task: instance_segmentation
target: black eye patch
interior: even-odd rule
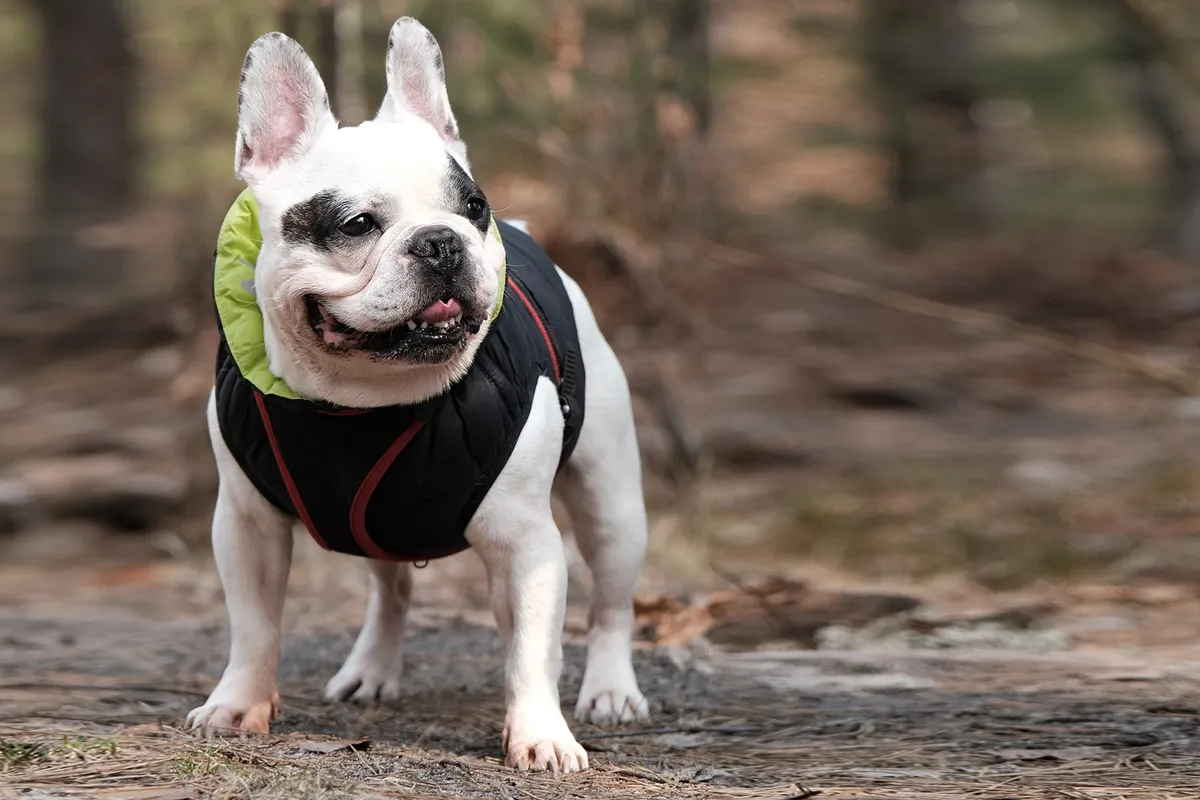
[[[329,253],[335,243],[348,238],[340,229],[349,218],[362,211],[356,203],[332,190],[325,190],[304,201],[291,206],[284,214],[281,229],[284,240],[292,244],[309,246]]]
[[[465,217],[479,230],[486,235],[490,226],[490,209],[485,196],[479,187],[452,156],[447,155],[448,167],[443,183],[443,188],[449,208],[453,213]],[[477,204],[482,201],[484,208],[480,209]]]

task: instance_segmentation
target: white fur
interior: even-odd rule
[[[603,337],[579,285],[561,273],[573,305],[587,377],[585,423],[573,455],[554,486],[562,441],[563,420],[553,386],[545,378],[539,382],[531,412],[512,455],[468,525],[467,538],[487,567],[491,603],[504,646],[506,715],[502,742],[506,764],[517,769],[572,772],[587,768],[587,753],[577,744],[561,711],[558,692],[567,573],[562,541],[549,507],[552,488],[560,489],[571,513],[580,549],[594,576],[585,673],[575,713],[579,720],[605,724],[647,719],[648,709],[632,668],[633,592],[645,553],[647,532],[638,453],[629,391],[621,365]],[[253,487],[229,453],[216,423],[215,400],[210,399],[208,422],[221,481],[213,527],[214,549],[227,600],[232,636],[229,666],[207,702],[188,716],[188,726],[201,733],[265,732],[279,704],[276,683],[283,595],[290,561],[292,521],[280,514]],[[371,590],[365,623],[346,662],[325,688],[330,699],[370,702],[399,697],[404,628],[412,582],[407,567],[371,561]],[[338,392],[309,373],[324,367],[304,359],[290,365],[271,359],[275,373],[312,396],[361,407],[409,402],[439,392],[469,367],[473,348],[462,361],[441,371],[407,373],[365,360],[356,370],[334,373],[354,386],[349,393]],[[261,202],[265,255],[277,241],[280,206]],[[267,336],[282,350],[278,316],[264,314]],[[372,158],[357,157],[362,174],[373,171],[377,142],[366,139]],[[288,269],[286,265],[260,259],[259,272]],[[296,166],[293,181],[302,181],[309,166]],[[411,23],[398,24],[406,37],[416,36]]]
[[[560,476],[561,495],[570,513],[578,546],[593,575],[593,592],[589,614],[588,652],[584,678],[574,715],[580,720],[602,725],[649,719],[648,704],[638,687],[631,660],[631,643],[634,624],[633,593],[643,565],[648,533],[640,461],[629,388],[621,364],[603,336],[580,286],[560,270],[573,306],[587,378],[584,427],[575,450]]]
[[[440,47],[430,32],[413,18],[398,19],[390,31],[386,70],[387,92],[376,118],[383,120],[396,120],[407,114],[415,116],[429,123],[443,138],[463,167],[469,171],[465,146],[460,139],[458,127],[446,92],[444,67]]]
[[[337,129],[337,122],[330,111],[326,89],[315,67],[302,48],[294,41],[280,33],[268,33],[253,43],[246,56],[239,94],[239,123],[235,148],[235,174],[253,186],[285,163],[312,148],[317,141],[332,134]]]
[[[411,565],[369,560],[371,584],[365,623],[344,665],[325,687],[326,699],[359,702],[397,699],[400,695],[405,625],[412,587]]]
[[[230,659],[221,680],[204,705],[187,716],[187,726],[207,736],[228,732],[267,733],[270,720],[277,714],[279,701],[276,680],[280,651],[281,623],[287,579],[291,563],[293,522],[263,498],[245,476],[226,446],[218,428],[214,393],[208,404],[207,419],[220,479],[212,532],[214,554],[225,594],[231,629]]]

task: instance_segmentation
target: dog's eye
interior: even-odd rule
[[[359,214],[342,224],[339,229],[344,235],[352,237],[357,237],[365,235],[376,229],[376,223],[373,217],[368,214]]]
[[[467,200],[466,204],[467,218],[473,221],[480,221],[484,216],[488,209],[487,201],[481,197],[475,196]]]

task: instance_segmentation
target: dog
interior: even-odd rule
[[[222,335],[218,374],[206,414],[220,480],[211,536],[232,630],[228,665],[206,702],[187,716],[187,728],[203,736],[266,731],[277,714],[281,621],[295,526],[302,525],[326,548],[368,557],[370,588],[365,622],[342,668],[329,681],[324,694],[333,701],[372,702],[399,698],[411,563],[472,548],[487,566],[490,600],[504,647],[505,717],[501,744],[507,766],[523,771],[577,772],[589,764],[560,709],[559,686],[567,578],[564,544],[550,509],[553,489],[571,513],[577,544],[593,576],[585,673],[574,713],[578,720],[609,726],[649,718],[632,664],[633,593],[646,551],[647,524],[630,393],[622,367],[601,333],[582,290],[517,227],[496,220],[472,173],[447,94],[441,49],[432,34],[413,18],[400,18],[391,29],[386,60],[387,94],[374,120],[341,128],[331,112],[323,80],[302,47],[280,32],[260,36],[246,54],[239,89],[234,172],[247,186],[219,236],[214,286]]]

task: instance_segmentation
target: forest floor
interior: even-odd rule
[[[224,604],[205,541],[215,485],[202,414],[216,344],[211,326],[182,339],[152,314],[30,334],[29,320],[0,322],[0,798],[514,798],[989,798],[1089,800],[1196,798],[1200,775],[1200,404],[1173,394],[1138,370],[1071,358],[1038,342],[815,291],[786,270],[766,278],[697,257],[657,273],[672,306],[688,309],[703,338],[620,274],[562,261],[584,284],[634,386],[652,523],[650,562],[640,590],[637,670],[655,717],[649,724],[615,732],[573,725],[593,768],[570,778],[507,773],[500,762],[501,661],[479,565],[469,553],[418,572],[404,698],[381,708],[350,708],[318,699],[360,624],[365,583],[361,565],[300,543],[286,618],[281,715],[269,737],[199,742],[178,728],[218,679],[227,646]],[[987,311],[1094,342],[1200,374],[1194,270],[1156,257],[989,241],[898,257],[847,231],[807,229],[797,186],[847,203],[877,200],[880,170],[859,144],[789,147],[813,127],[861,129],[844,63],[828,59],[777,14],[817,16],[844,3],[789,0],[732,17],[719,27],[722,53],[786,64],[723,96],[713,143],[722,197],[748,216],[728,237],[786,262],[796,255],[847,277]],[[553,228],[554,192],[525,177],[499,175],[487,191],[543,233]],[[580,681],[586,579],[574,558],[563,699],[569,709]]]
[[[592,769],[575,776],[519,775],[503,768],[498,744],[502,719],[501,655],[486,608],[479,565],[469,557],[437,563],[419,573],[403,696],[397,702],[367,709],[319,700],[322,686],[349,648],[362,603],[362,567],[301,545],[287,613],[281,715],[269,736],[205,742],[179,730],[187,710],[201,702],[224,663],[226,641],[223,603],[210,567],[180,562],[105,568],[71,566],[49,573],[5,568],[0,575],[0,798],[127,798],[131,800],[354,797],[409,798],[1039,798],[1194,798],[1200,775],[1195,750],[1200,731],[1200,601],[1185,591],[1082,586],[1057,594],[995,595],[847,588],[817,592],[793,579],[760,596],[747,586],[707,605],[706,636],[672,644],[663,597],[642,599],[644,637],[635,664],[655,714],[650,723],[614,731],[574,724]],[[789,621],[826,629],[816,650],[784,630],[749,645],[738,638],[739,627],[771,622],[790,607]],[[569,709],[582,672],[582,607],[576,595],[568,626],[563,705]],[[728,626],[719,610],[743,592],[778,612],[754,614],[754,601]],[[894,613],[919,601],[921,613]]]

